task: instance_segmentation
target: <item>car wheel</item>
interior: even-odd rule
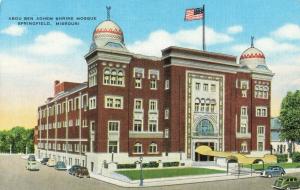
[[[284,176],[284,173],[281,173],[281,176]]]
[[[268,178],[272,178],[272,175],[270,174],[267,175]]]
[[[291,188],[289,187],[287,187],[286,190],[291,190]]]

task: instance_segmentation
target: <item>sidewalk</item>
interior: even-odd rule
[[[237,176],[238,175],[216,174],[204,175],[190,176],[176,177],[164,178],[150,179],[146,179],[142,182],[144,182],[144,187],[164,186],[173,185],[184,184],[197,183],[215,181],[229,180],[233,180],[245,178],[256,177],[260,175],[256,173],[253,173],[252,176],[250,174]],[[112,184],[122,187],[140,187],[139,185],[140,181],[138,180],[124,181],[119,180],[109,177],[101,175],[91,174],[90,176],[93,178]]]

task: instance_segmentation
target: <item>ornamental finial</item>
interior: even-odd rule
[[[110,20],[110,14],[111,6],[106,6],[107,12],[107,20]]]
[[[254,36],[251,36],[251,46],[253,49],[254,45]]]

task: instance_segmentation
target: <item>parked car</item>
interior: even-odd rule
[[[285,170],[282,167],[278,166],[268,166],[267,169],[266,169],[260,173],[260,175],[266,177],[270,178],[276,176],[282,176],[286,174]]]
[[[82,166],[79,165],[73,165],[68,171],[70,175],[75,175],[76,171]]]
[[[49,160],[49,158],[44,158],[41,160],[41,164],[46,165]]]
[[[300,186],[300,182],[296,177],[288,176],[282,176],[284,177],[279,177],[274,183],[273,188],[280,189],[288,190],[293,189],[298,189]]]
[[[51,158],[52,159],[49,159],[46,165],[49,167],[54,167],[56,164],[55,160]]]
[[[61,161],[58,161],[54,167],[56,170],[67,170],[65,163]]]
[[[35,156],[36,155],[29,155],[27,159],[29,161],[36,161]]]
[[[89,178],[90,176],[87,168],[85,167],[82,167],[78,168],[78,169],[75,174],[76,176],[77,177],[81,177],[79,178],[85,177]]]
[[[35,170],[39,170],[39,166],[37,161],[28,161],[26,167],[26,169],[31,171]]]

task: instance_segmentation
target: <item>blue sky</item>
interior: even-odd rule
[[[36,107],[42,103],[47,97],[52,95],[52,85],[54,80],[58,79],[64,81],[77,81],[81,82],[86,80],[86,65],[83,57],[88,51],[92,38],[92,33],[97,24],[106,18],[106,5],[112,6],[111,18],[122,27],[125,37],[125,42],[129,50],[133,52],[151,55],[160,56],[160,50],[170,45],[177,45],[192,48],[201,49],[201,21],[183,22],[185,8],[199,7],[205,4],[206,8],[206,16],[207,50],[231,54],[238,56],[246,48],[250,45],[250,36],[255,35],[255,45],[266,54],[268,67],[276,74],[273,81],[272,116],[278,115],[280,101],[287,91],[300,88],[300,81],[299,77],[300,67],[300,0],[254,0],[250,1],[244,0],[239,1],[233,0],[222,1],[218,0],[197,1],[193,0],[154,0],[150,1],[132,0],[47,0],[40,1],[30,0],[0,0],[0,85],[1,89],[0,96],[0,127],[10,127],[14,125],[24,125],[31,128],[35,121]],[[8,17],[38,17],[60,17],[67,16],[80,17],[84,16],[97,17],[97,21],[81,22],[79,26],[18,26],[16,21],[10,21]],[[11,98],[16,100],[12,103],[8,103]]]

